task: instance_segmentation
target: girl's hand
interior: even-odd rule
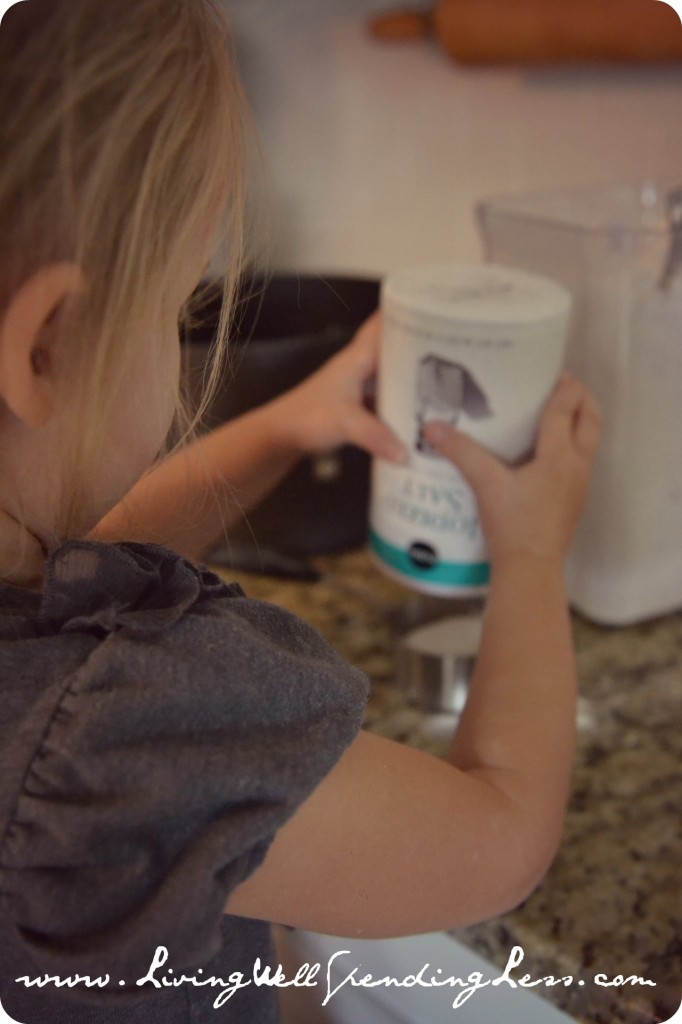
[[[600,436],[600,417],[594,398],[577,379],[565,372],[560,379],[546,406],[540,422],[535,455],[521,467],[511,468],[470,438],[444,424],[432,423],[425,429],[429,442],[456,465],[475,492],[482,524],[493,565],[511,558],[534,556],[553,562],[563,563],[588,493],[592,464]]]
[[[405,462],[408,453],[392,431],[367,408],[365,400],[377,371],[381,330],[381,315],[378,311],[366,321],[349,344],[306,380],[273,402],[273,410],[288,442],[299,454],[320,454],[345,444],[353,444],[374,455],[396,462]]]

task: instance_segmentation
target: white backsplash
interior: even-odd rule
[[[476,69],[459,67],[441,51],[435,41],[382,44],[370,38],[365,25],[371,13],[400,5],[394,0],[223,0],[237,40],[242,75],[257,118],[273,182],[275,265],[280,268],[379,275],[402,266],[442,260],[478,261],[482,254],[473,213],[475,201],[484,195],[658,176],[682,178],[682,67],[547,69]]]

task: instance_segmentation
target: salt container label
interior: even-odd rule
[[[410,454],[406,465],[398,466],[376,459],[373,466],[370,545],[383,567],[415,588],[443,596],[482,592],[490,580],[490,567],[474,494],[458,470],[427,443],[425,428],[432,421],[446,422],[467,434],[510,463],[532,452],[539,415],[561,369],[570,310],[570,295],[556,283],[534,275],[485,266],[474,268],[435,268],[434,277],[420,269],[417,277],[385,282],[383,294],[384,322],[377,406],[380,417],[399,435]],[[440,305],[431,310],[410,308],[403,301],[407,293],[420,301],[425,293]],[[465,315],[443,315],[443,301],[469,304]]]

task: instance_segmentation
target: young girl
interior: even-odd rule
[[[0,225],[0,687],[0,1002],[22,1024],[112,1022],[275,1021],[276,989],[254,982],[254,969],[271,961],[269,921],[344,936],[380,937],[456,928],[511,909],[527,896],[545,873],[560,840],[573,751],[576,679],[561,566],[586,494],[599,423],[593,401],[576,379],[564,377],[546,407],[533,460],[510,470],[465,437],[434,424],[428,440],[462,469],[476,491],[494,566],[483,641],[468,703],[446,761],[360,731],[368,683],[303,622],[224,583],[196,561],[244,506],[264,495],[302,454],[352,441],[381,457],[401,459],[400,443],[361,403],[365,385],[375,372],[379,324],[374,317],[343,352],[297,389],[159,461],[179,406],[178,316],[203,273],[221,223],[228,223],[231,248],[220,350],[240,267],[245,119],[221,21],[210,0],[25,0],[8,11],[0,30]]]

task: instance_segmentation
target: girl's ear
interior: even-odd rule
[[[64,304],[83,290],[85,286],[84,274],[78,265],[68,262],[60,262],[44,267],[29,278],[13,296],[0,321],[0,396],[14,415],[29,427],[36,428],[45,424],[54,415],[58,391],[58,356],[54,342],[55,332],[49,330],[50,322]]]

